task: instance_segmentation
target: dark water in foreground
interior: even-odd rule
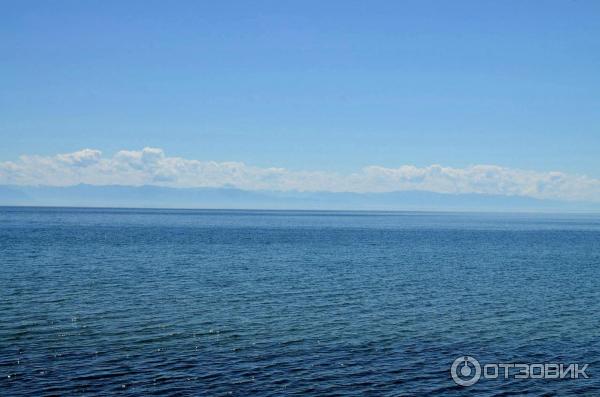
[[[494,215],[488,214],[129,210],[0,208],[0,396],[93,395],[163,396],[194,395],[270,396],[275,395],[502,395],[530,393],[534,395],[600,395],[600,216],[579,215]],[[568,380],[518,379],[482,380],[467,389],[454,384],[448,370],[456,357],[467,353],[482,362],[589,363],[588,379]]]

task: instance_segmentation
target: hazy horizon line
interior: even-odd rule
[[[442,166],[437,164],[421,167],[406,164],[395,168],[371,165],[349,173],[330,171],[296,171],[278,167],[257,167],[234,161],[219,162],[166,156],[162,149],[147,147],[141,150],[121,150],[110,156],[104,156],[100,150],[88,149],[51,156],[23,155],[16,161],[0,161],[0,184],[22,186],[71,186],[81,184],[100,186],[112,185],[133,186],[151,185],[175,188],[216,188],[231,187],[249,191],[283,191],[349,193],[379,193],[414,190],[450,194],[485,194],[507,196],[518,196],[566,201],[583,201],[600,203],[600,179],[586,176],[555,171],[544,172],[511,168],[497,165],[481,164],[460,168]]]

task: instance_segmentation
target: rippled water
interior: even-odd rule
[[[447,395],[568,394],[599,395],[600,387],[600,217],[587,215],[493,215],[489,214],[130,210],[0,208],[0,396],[88,395],[289,395]],[[467,353],[484,362],[588,362],[590,379],[566,380],[484,380],[468,388],[454,385],[448,369],[456,357]]]

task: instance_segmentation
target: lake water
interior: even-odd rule
[[[485,395],[600,395],[600,216],[592,215],[256,211],[55,209],[0,207],[0,396],[100,395],[159,396],[233,395],[238,396],[307,395],[316,396]],[[465,354],[485,363],[587,363],[589,379],[482,379],[470,388],[456,385],[449,374],[452,362]]]

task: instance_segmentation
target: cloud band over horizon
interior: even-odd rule
[[[216,162],[165,156],[164,150],[157,148],[146,148],[137,151],[122,150],[110,157],[103,156],[100,150],[88,149],[52,156],[23,155],[16,161],[0,162],[0,185],[30,185],[67,186],[79,184],[104,185],[127,185],[131,186],[150,185],[185,188],[194,187],[232,187],[247,190],[355,192],[360,193],[372,193],[411,190],[420,190],[441,193],[474,193],[562,200],[600,202],[600,179],[554,171],[544,172],[515,169],[494,165],[475,165],[463,168],[444,167],[436,164],[424,167],[404,165],[394,169],[375,165],[365,167],[354,173],[342,173],[326,171],[296,171],[275,167],[257,167],[238,162]]]

